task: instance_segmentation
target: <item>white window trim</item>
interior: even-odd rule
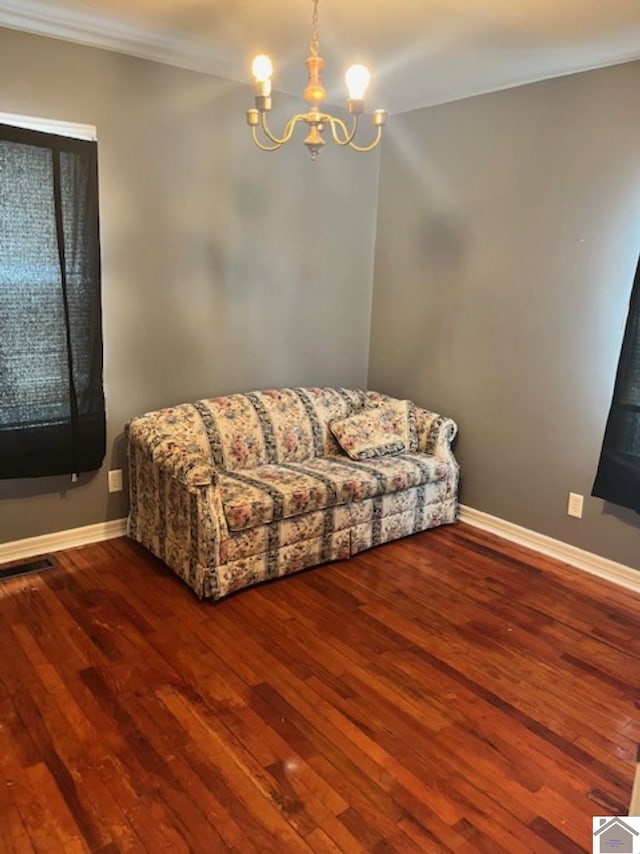
[[[75,138],[93,141],[97,139],[96,127],[92,125],[86,125],[49,119],[0,112],[0,124],[4,124],[27,129],[39,131]]]

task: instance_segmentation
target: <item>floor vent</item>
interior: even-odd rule
[[[0,566],[0,582],[10,578],[44,570],[55,567],[59,564],[53,559],[48,557],[44,557],[24,561],[4,567]]]

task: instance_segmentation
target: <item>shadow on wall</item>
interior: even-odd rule
[[[421,227],[417,230],[416,239],[424,258],[430,264],[429,269],[435,269],[443,272],[450,269],[458,270],[470,248],[470,232],[463,219],[449,211],[431,210],[425,213],[421,223]]]
[[[119,468],[126,469],[127,463],[127,441],[123,431],[115,436],[111,445],[111,454],[106,457],[103,467],[107,465],[109,469],[117,469]]]
[[[35,478],[0,480],[0,501],[5,499],[28,498],[43,495],[58,494],[63,500],[68,493],[72,493],[90,483],[97,475],[99,471],[79,474],[77,481],[73,482],[71,475]]]
[[[268,386],[343,383],[365,376],[369,323],[361,307],[369,302],[375,211],[376,159],[340,159],[328,151],[320,164],[311,164],[303,144],[269,156],[254,148],[243,117],[250,90],[241,84],[219,87],[205,79],[188,78],[174,88],[168,105],[163,71],[149,70],[143,119],[132,120],[131,147],[103,159],[104,180],[112,195],[104,196],[105,262],[105,382],[112,424],[118,427],[132,414],[206,396]]]
[[[612,517],[624,524],[635,529],[640,525],[640,514],[632,510],[617,505],[610,502],[604,501],[602,508],[601,515]]]
[[[126,438],[123,431],[115,437],[112,443],[110,458],[106,457],[104,467],[109,463],[108,467],[110,470],[115,469],[121,469],[123,474],[123,483],[121,492],[107,494],[107,519],[114,519],[123,518],[128,512],[128,500],[129,490],[128,467],[127,444]]]
[[[460,318],[465,310],[466,279],[471,259],[476,250],[474,229],[467,213],[457,197],[456,190],[416,138],[400,122],[389,127],[381,178],[383,190],[378,229],[387,237],[377,245],[375,282],[393,282],[393,289],[375,288],[372,335],[375,353],[390,348],[377,362],[374,379],[393,388],[415,393],[424,383],[424,342],[429,341],[431,379],[449,372],[449,361],[453,343],[460,334]],[[387,335],[388,321],[403,330],[401,348],[395,346],[396,337]],[[389,168],[393,175],[393,183],[389,183]]]

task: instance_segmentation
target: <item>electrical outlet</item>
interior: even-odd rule
[[[567,513],[570,516],[577,518],[582,518],[583,512],[583,503],[584,499],[582,495],[574,493],[569,493]]]
[[[116,493],[123,490],[123,473],[121,468],[116,470],[112,470],[108,472],[108,488],[110,493]]]

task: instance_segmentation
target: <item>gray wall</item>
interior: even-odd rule
[[[583,521],[565,516],[568,490],[589,494],[609,404],[629,294],[640,242],[640,116],[637,106],[640,66],[636,63],[559,79],[394,117],[387,127],[381,173],[369,386],[410,397],[454,416],[462,428],[457,451],[463,470],[463,499],[468,505],[640,568],[640,526],[637,515],[586,497]],[[300,140],[273,156],[254,150],[242,117],[252,98],[249,87],[120,55],[0,29],[0,110],[97,125],[99,142],[108,449],[104,469],[72,486],[68,478],[0,482],[0,543],[123,517],[126,497],[107,495],[106,470],[125,465],[122,426],[129,417],[144,410],[212,394],[283,384],[364,384],[366,379],[379,158],[377,152],[366,157],[328,148],[312,165]],[[300,104],[281,96],[282,119]]]
[[[125,56],[0,29],[0,110],[98,126],[108,451],[103,470],[73,486],[68,478],[0,482],[0,543],[122,517],[127,513],[125,496],[107,494],[106,470],[126,464],[121,432],[127,418],[153,408],[220,393],[289,384],[364,386],[366,382],[379,158],[378,151],[366,156],[327,148],[312,164],[300,137],[280,152],[265,155],[252,146],[243,113],[253,103],[250,87]],[[299,109],[299,100],[277,97],[283,109],[280,120]]]
[[[589,497],[611,396],[630,291],[640,246],[640,63],[634,63],[544,82],[394,117],[389,124],[382,157],[369,376],[369,386],[408,397],[454,417],[461,427],[457,451],[463,474],[463,500],[467,505],[640,569],[640,520],[637,515]],[[585,515],[581,521],[565,515],[568,491],[585,494]]]

